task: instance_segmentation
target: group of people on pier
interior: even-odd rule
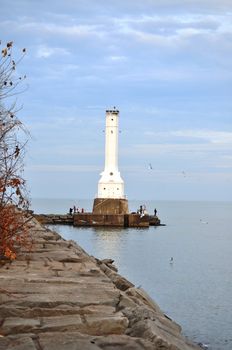
[[[146,209],[146,206],[144,205],[140,205],[139,209],[137,210],[137,214],[138,214],[142,217],[145,215],[149,214],[148,213]],[[156,218],[157,214],[157,210],[155,207],[154,211],[154,215]]]
[[[78,213],[84,213],[84,208],[81,208],[81,209],[77,207],[74,205],[72,209],[71,207],[69,210],[69,214],[72,215]]]
[[[84,208],[79,208],[74,205],[72,209],[70,206],[69,213],[71,215],[78,213],[84,213]],[[142,218],[145,215],[149,214],[148,213],[146,209],[146,206],[144,205],[140,205],[139,209],[137,210],[137,214],[139,214]],[[157,210],[155,207],[154,212],[154,216],[157,216]]]
[[[146,208],[146,206],[144,205],[140,205],[139,209],[137,210],[137,214],[140,214],[141,217],[148,214]]]

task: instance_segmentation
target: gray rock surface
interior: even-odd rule
[[[102,349],[107,350],[117,349],[134,350],[140,349],[147,350],[191,350],[199,348],[189,343],[181,334],[181,328],[161,311],[159,307],[147,294],[144,290],[135,288],[133,284],[117,273],[117,269],[110,258],[102,261],[90,256],[79,246],[74,241],[66,241],[58,234],[43,227],[34,219],[31,227],[34,243],[33,252],[23,251],[13,263],[7,262],[0,267],[0,350],[98,350]]]

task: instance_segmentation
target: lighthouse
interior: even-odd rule
[[[128,203],[125,197],[124,192],[124,182],[121,177],[118,167],[118,137],[119,129],[118,131],[119,121],[119,111],[115,107],[112,109],[106,110],[105,143],[105,165],[98,184],[98,191],[97,196],[94,201],[93,209],[93,213],[104,214],[128,214]]]
[[[144,213],[133,212],[129,213],[128,202],[124,193],[124,182],[119,171],[118,162],[119,157],[118,146],[119,122],[119,111],[114,106],[114,108],[106,110],[105,135],[105,158],[104,169],[100,174],[100,179],[98,183],[98,191],[93,203],[93,207],[92,212],[87,212],[77,213],[73,215],[73,222],[74,226],[89,226],[98,227],[102,226],[109,227],[149,227],[149,225],[160,225],[160,220],[156,215],[152,216]]]

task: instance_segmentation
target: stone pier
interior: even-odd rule
[[[162,312],[159,307],[146,293],[143,289],[138,288],[119,274],[111,259],[99,260],[89,255],[73,241],[66,241],[56,232],[46,229],[33,218],[30,228],[34,243],[32,252],[23,250],[16,260],[12,262],[1,261],[0,270],[0,350],[126,350],[192,350],[198,348],[186,340],[181,334],[181,327]]]
[[[98,227],[102,226],[115,227],[149,227],[150,225],[157,226],[161,225],[158,217],[154,216],[146,215],[142,216],[138,214],[106,214],[84,213],[79,213],[72,215],[48,214],[34,214],[35,218],[42,224],[68,225],[81,226],[89,226]]]

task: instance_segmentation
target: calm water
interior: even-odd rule
[[[186,202],[166,201],[148,202],[130,201],[130,211],[136,210],[140,204],[145,204],[151,214],[157,208],[159,217],[168,226],[145,229],[131,229],[77,228],[66,226],[55,226],[55,230],[61,233],[64,238],[76,240],[88,253],[99,258],[113,258],[121,274],[138,286],[142,286],[167,314],[182,326],[184,334],[194,341],[206,344],[213,350],[232,350],[232,314],[231,310],[232,296],[232,236],[231,223],[232,203],[214,202]],[[65,213],[75,204],[87,210],[91,210],[92,201],[56,200],[34,200],[32,207],[38,213]],[[175,258],[173,265],[169,262],[171,257]]]

